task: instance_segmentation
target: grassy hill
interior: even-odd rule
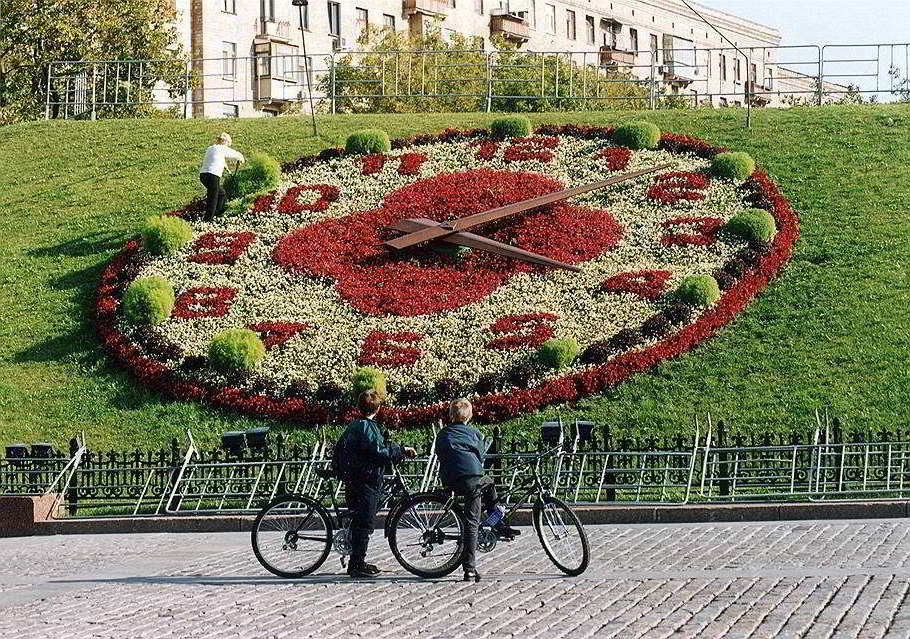
[[[751,130],[742,129],[742,111],[671,111],[643,114],[666,130],[695,135],[753,154],[770,172],[801,214],[803,234],[793,261],[778,280],[745,313],[708,344],[609,393],[561,410],[565,417],[584,415],[630,433],[689,432],[693,414],[709,410],[739,431],[809,429],[813,409],[828,403],[852,425],[893,429],[906,424],[910,399],[910,108],[896,105],[758,111]],[[321,138],[309,137],[307,122],[291,118],[230,121],[168,121],[42,122],[0,128],[0,407],[0,442],[49,440],[60,443],[79,430],[86,430],[91,446],[157,446],[191,427],[199,439],[213,441],[221,431],[257,425],[255,421],[194,404],[165,401],[141,388],[109,364],[94,334],[88,310],[101,267],[147,215],[174,208],[202,192],[197,180],[198,155],[215,132],[228,130],[242,151],[265,150],[284,160],[342,142],[351,130],[375,125],[395,135],[485,124],[487,115],[465,115],[341,116],[320,121]],[[536,122],[614,123],[642,113],[540,114]],[[510,428],[531,428],[542,416],[533,414],[509,424]]]

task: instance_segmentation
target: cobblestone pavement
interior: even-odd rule
[[[910,521],[884,520],[729,524],[590,526],[593,564],[581,578],[564,578],[547,562],[530,528],[518,540],[479,557],[484,582],[467,584],[454,577],[434,582],[411,578],[396,565],[380,534],[374,537],[372,558],[389,571],[373,582],[356,582],[342,576],[337,556],[332,555],[319,574],[296,583],[272,577],[255,563],[246,534],[99,535],[0,540],[0,637],[33,638],[244,637],[372,637],[442,638],[471,637],[573,638],[694,637],[910,637]]]

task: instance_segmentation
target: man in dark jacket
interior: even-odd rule
[[[344,482],[346,503],[351,515],[350,531],[351,545],[351,556],[347,574],[356,578],[370,578],[376,576],[380,571],[376,566],[365,562],[369,539],[374,530],[374,520],[381,501],[381,487],[385,467],[390,463],[397,462],[403,457],[415,457],[415,449],[385,441],[379,425],[375,420],[382,403],[382,397],[374,390],[367,390],[360,395],[358,405],[362,418],[350,423],[336,445],[341,449],[337,453],[341,476]]]
[[[435,450],[439,463],[440,479],[445,487],[464,496],[467,528],[465,532],[465,543],[466,549],[463,561],[464,581],[479,581],[475,560],[482,505],[489,517],[498,509],[500,518],[504,509],[499,504],[493,479],[483,474],[483,468],[486,446],[479,431],[468,424],[472,417],[472,404],[466,399],[460,399],[451,403],[449,410],[450,425],[442,429],[436,437]],[[502,520],[493,527],[499,537],[509,539],[521,534],[518,530],[511,528]]]

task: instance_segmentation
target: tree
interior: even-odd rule
[[[107,91],[135,90],[138,94],[148,93],[160,82],[167,83],[173,95],[182,92],[187,86],[185,67],[176,29],[176,13],[171,0],[0,0],[0,123],[40,117],[47,98],[47,77],[50,64],[56,61],[78,62],[85,60],[127,60],[152,59],[160,61],[139,78],[130,78],[130,87],[126,88],[120,82],[108,83]],[[62,68],[62,73],[83,74],[81,87],[92,81],[84,66],[74,65]],[[60,102],[59,89],[52,88],[51,102]],[[58,114],[54,107],[51,116]]]

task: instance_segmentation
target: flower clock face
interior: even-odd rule
[[[387,154],[353,155],[336,148],[285,165],[280,186],[238,214],[203,222],[198,201],[178,212],[192,227],[193,239],[174,255],[152,256],[135,240],[107,267],[96,302],[99,328],[106,345],[143,382],[173,396],[304,423],[319,423],[343,417],[353,374],[361,366],[381,370],[388,384],[387,422],[422,426],[442,416],[447,399],[469,396],[480,419],[495,420],[599,392],[699,344],[731,320],[788,260],[799,230],[796,216],[773,182],[761,170],[744,179],[720,178],[711,169],[713,157],[722,150],[695,139],[664,133],[657,149],[633,150],[616,145],[612,129],[550,126],[526,138],[493,140],[483,130],[457,131],[396,141]],[[173,285],[176,300],[169,317],[154,326],[131,326],[120,309],[125,289],[133,280],[160,275]],[[251,373],[228,375],[207,360],[212,337],[228,328],[248,328],[260,336],[266,353]],[[761,237],[741,232],[730,221],[754,208],[769,212],[774,231]],[[526,203],[576,187],[583,192],[535,207]],[[613,178],[612,183],[586,191],[586,185]],[[692,296],[692,281],[707,287]]]

